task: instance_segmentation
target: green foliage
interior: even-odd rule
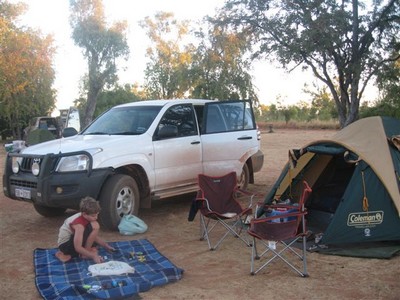
[[[310,104],[305,102],[300,102],[294,105],[282,105],[278,100],[278,104],[272,104],[269,106],[261,105],[258,120],[267,122],[272,121],[283,121],[287,124],[292,121],[301,122],[321,121],[324,122],[337,121],[337,116],[333,101],[330,96],[326,91],[326,88],[321,89],[316,92],[306,90],[312,97]]]
[[[400,118],[400,59],[399,59],[389,64],[382,68],[378,74],[377,79],[377,83],[380,90],[381,98],[377,101],[371,106],[365,105],[361,107],[360,112],[361,117],[373,116],[377,115],[384,116],[389,116],[397,118]],[[396,56],[395,52],[392,56]]]
[[[95,113],[95,117],[101,114],[105,111],[117,105],[131,102],[135,102],[141,100],[139,97],[132,92],[132,87],[129,85],[125,85],[125,87],[118,86],[113,90],[103,92],[99,95],[98,99]]]
[[[400,119],[400,98],[398,93],[397,95],[397,100],[393,102],[383,99],[379,101],[374,105],[372,106],[362,105],[360,108],[360,114],[361,118],[363,118],[371,116],[386,116],[398,118]]]
[[[385,66],[378,74],[377,79],[377,83],[380,90],[381,97],[374,106],[370,107],[363,107],[361,112],[362,116],[377,115],[383,115],[395,117],[400,119],[400,59],[396,60],[398,61],[394,61],[390,64]],[[393,54],[395,57],[396,53]]]
[[[287,124],[292,121],[308,122],[315,121],[323,121],[321,122],[337,120],[337,113],[335,108],[334,102],[324,86],[321,90],[313,91],[309,89],[305,89],[305,92],[311,96],[311,103],[304,102],[300,102],[293,105],[283,105],[279,100],[277,104],[271,104],[270,106],[260,105],[261,112],[259,120],[267,122],[270,121],[283,121]]]
[[[283,66],[289,69],[299,66],[311,69],[316,77],[327,86],[335,102],[341,126],[344,127],[358,118],[360,100],[366,86],[374,74],[385,65],[399,58],[399,54],[392,55],[394,49],[398,49],[399,45],[398,34],[400,27],[399,0],[371,1],[365,5],[357,0],[340,2],[336,1],[291,1],[269,0],[262,1],[244,0],[240,1],[228,0],[220,13],[219,18],[221,26],[234,28],[239,32],[244,32],[251,36],[252,46],[256,49],[252,51],[255,58],[277,59]]]
[[[250,68],[250,62],[245,56],[249,42],[247,34],[239,34],[225,29],[215,24],[216,20],[209,19],[210,23],[210,27],[206,33],[202,27],[195,35],[201,39],[194,56],[191,72],[192,84],[192,98],[198,98],[227,100],[240,99],[248,99],[252,100],[254,104],[258,104],[258,97],[252,82],[252,78],[249,72]]]
[[[38,129],[31,131],[28,135],[26,141],[29,146],[33,145],[47,141],[53,140],[55,139],[53,134],[49,131],[44,129]]]
[[[280,103],[259,107],[259,119],[268,122],[272,121],[285,123],[340,120],[342,127],[354,118],[375,115],[388,115],[400,118],[399,55],[399,2],[394,0],[376,1],[369,6],[358,6],[358,0],[351,1],[360,12],[358,19],[346,1],[342,7],[335,1],[283,1],[273,0],[257,1],[245,0],[239,1],[229,0],[219,16],[205,20],[196,29],[187,21],[178,22],[171,13],[158,13],[153,19],[148,17],[140,23],[147,32],[153,45],[147,49],[147,55],[150,60],[145,71],[145,90],[141,91],[137,86],[127,85],[123,87],[117,85],[117,62],[128,57],[129,51],[125,34],[126,22],[118,22],[109,26],[106,20],[101,0],[71,0],[71,14],[70,18],[75,44],[82,48],[89,65],[88,74],[84,77],[82,97],[75,102],[82,114],[80,119],[85,124],[112,106],[123,103],[147,99],[195,98],[218,99],[250,99],[258,105],[258,97],[249,72],[251,66],[247,51],[251,52],[251,58],[277,59],[286,68],[299,66],[312,69],[316,77],[327,85],[323,89],[307,93],[311,96],[311,102],[285,106]],[[10,134],[17,138],[32,116],[47,115],[53,110],[55,103],[55,92],[52,88],[54,77],[52,62],[54,51],[52,38],[31,29],[17,27],[15,21],[25,8],[21,5],[0,0],[0,132]],[[380,90],[380,99],[371,106],[365,105],[358,107],[366,85],[373,74],[377,74],[377,83]]]
[[[153,45],[152,47],[147,48],[147,56],[150,60],[147,64],[145,72],[145,88],[149,98],[158,99],[175,99],[183,98],[189,90],[190,81],[189,83],[188,72],[192,59],[193,46],[191,44],[185,45],[183,41],[187,38],[189,29],[187,20],[179,22],[174,19],[172,13],[160,12],[155,15],[154,19],[147,17],[139,24],[145,29]]]
[[[323,121],[331,120],[333,118],[337,119],[338,117],[337,111],[335,108],[335,103],[331,95],[327,90],[326,85],[321,89],[317,89],[317,91],[312,91],[306,87],[304,91],[311,96],[311,102],[310,119],[317,119]]]
[[[191,43],[184,44],[189,32],[189,23],[185,21],[179,22],[173,19],[173,13],[158,13],[154,20],[148,17],[140,24],[145,28],[154,46],[147,49],[147,55],[150,59],[145,71],[146,79],[145,87],[149,97],[157,99],[167,99],[188,97],[193,98],[216,99],[250,99],[257,104],[258,100],[249,72],[250,64],[244,57],[248,42],[246,36],[224,31],[219,26],[214,26],[212,22],[203,24],[202,28],[194,31],[199,43],[195,45]],[[204,33],[207,24],[210,25],[210,29]]]
[[[23,128],[28,124],[31,117],[36,115],[46,115],[53,110],[55,103],[55,92],[52,88],[55,74],[52,65],[54,50],[52,45],[53,41],[51,36],[47,36],[43,37],[40,32],[25,27],[21,28],[16,25],[15,21],[18,16],[23,13],[24,7],[18,4],[14,5],[4,1],[0,3],[0,39],[1,43],[0,52],[0,115],[2,120],[0,124],[6,124],[7,128],[1,128],[1,131],[11,129],[13,137],[20,139]]]
[[[107,110],[117,105],[132,102],[139,101],[145,99],[140,95],[138,95],[134,87],[128,84],[127,83],[124,87],[116,85],[113,89],[105,91],[100,92],[98,98],[95,112],[93,117],[95,118]],[[81,98],[75,103],[80,112],[85,110],[86,104],[86,99]]]

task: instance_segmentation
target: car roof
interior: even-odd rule
[[[142,106],[144,105],[149,106],[163,106],[167,104],[175,105],[176,104],[184,104],[188,103],[204,105],[205,103],[212,102],[216,102],[217,100],[196,99],[171,99],[169,100],[146,100],[127,103],[116,106],[117,107],[121,107]]]

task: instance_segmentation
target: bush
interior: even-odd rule
[[[38,129],[29,133],[26,140],[27,145],[29,146],[44,142],[46,141],[53,140],[55,139],[54,135],[49,131],[44,129]]]
[[[340,125],[338,121],[334,120],[327,121],[311,120],[313,121],[306,122],[294,121],[290,121],[287,123],[284,121],[274,121],[270,122],[262,121],[257,121],[259,128],[264,131],[266,130],[270,130],[270,127],[274,128],[287,129],[303,129],[326,130],[336,130],[340,129]]]

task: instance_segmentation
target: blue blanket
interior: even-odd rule
[[[108,243],[118,251],[111,254],[100,248],[99,255],[106,257],[106,261],[112,260],[125,262],[134,267],[136,272],[132,274],[107,276],[92,276],[88,271],[88,267],[94,262],[90,260],[75,258],[65,263],[60,262],[55,256],[57,249],[34,249],[35,284],[40,294],[44,299],[122,299],[136,295],[140,292],[144,292],[154,287],[177,281],[182,278],[183,270],[177,267],[173,264],[154,247],[148,240],[142,240],[124,241]]]

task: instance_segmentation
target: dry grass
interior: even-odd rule
[[[306,122],[291,121],[287,123],[283,121],[273,121],[269,122],[263,121],[258,121],[257,123],[260,129],[264,131],[269,130],[272,125],[272,128],[287,129],[291,129],[314,130],[336,130],[340,129],[339,122],[334,120],[328,121],[310,120],[312,121]]]

